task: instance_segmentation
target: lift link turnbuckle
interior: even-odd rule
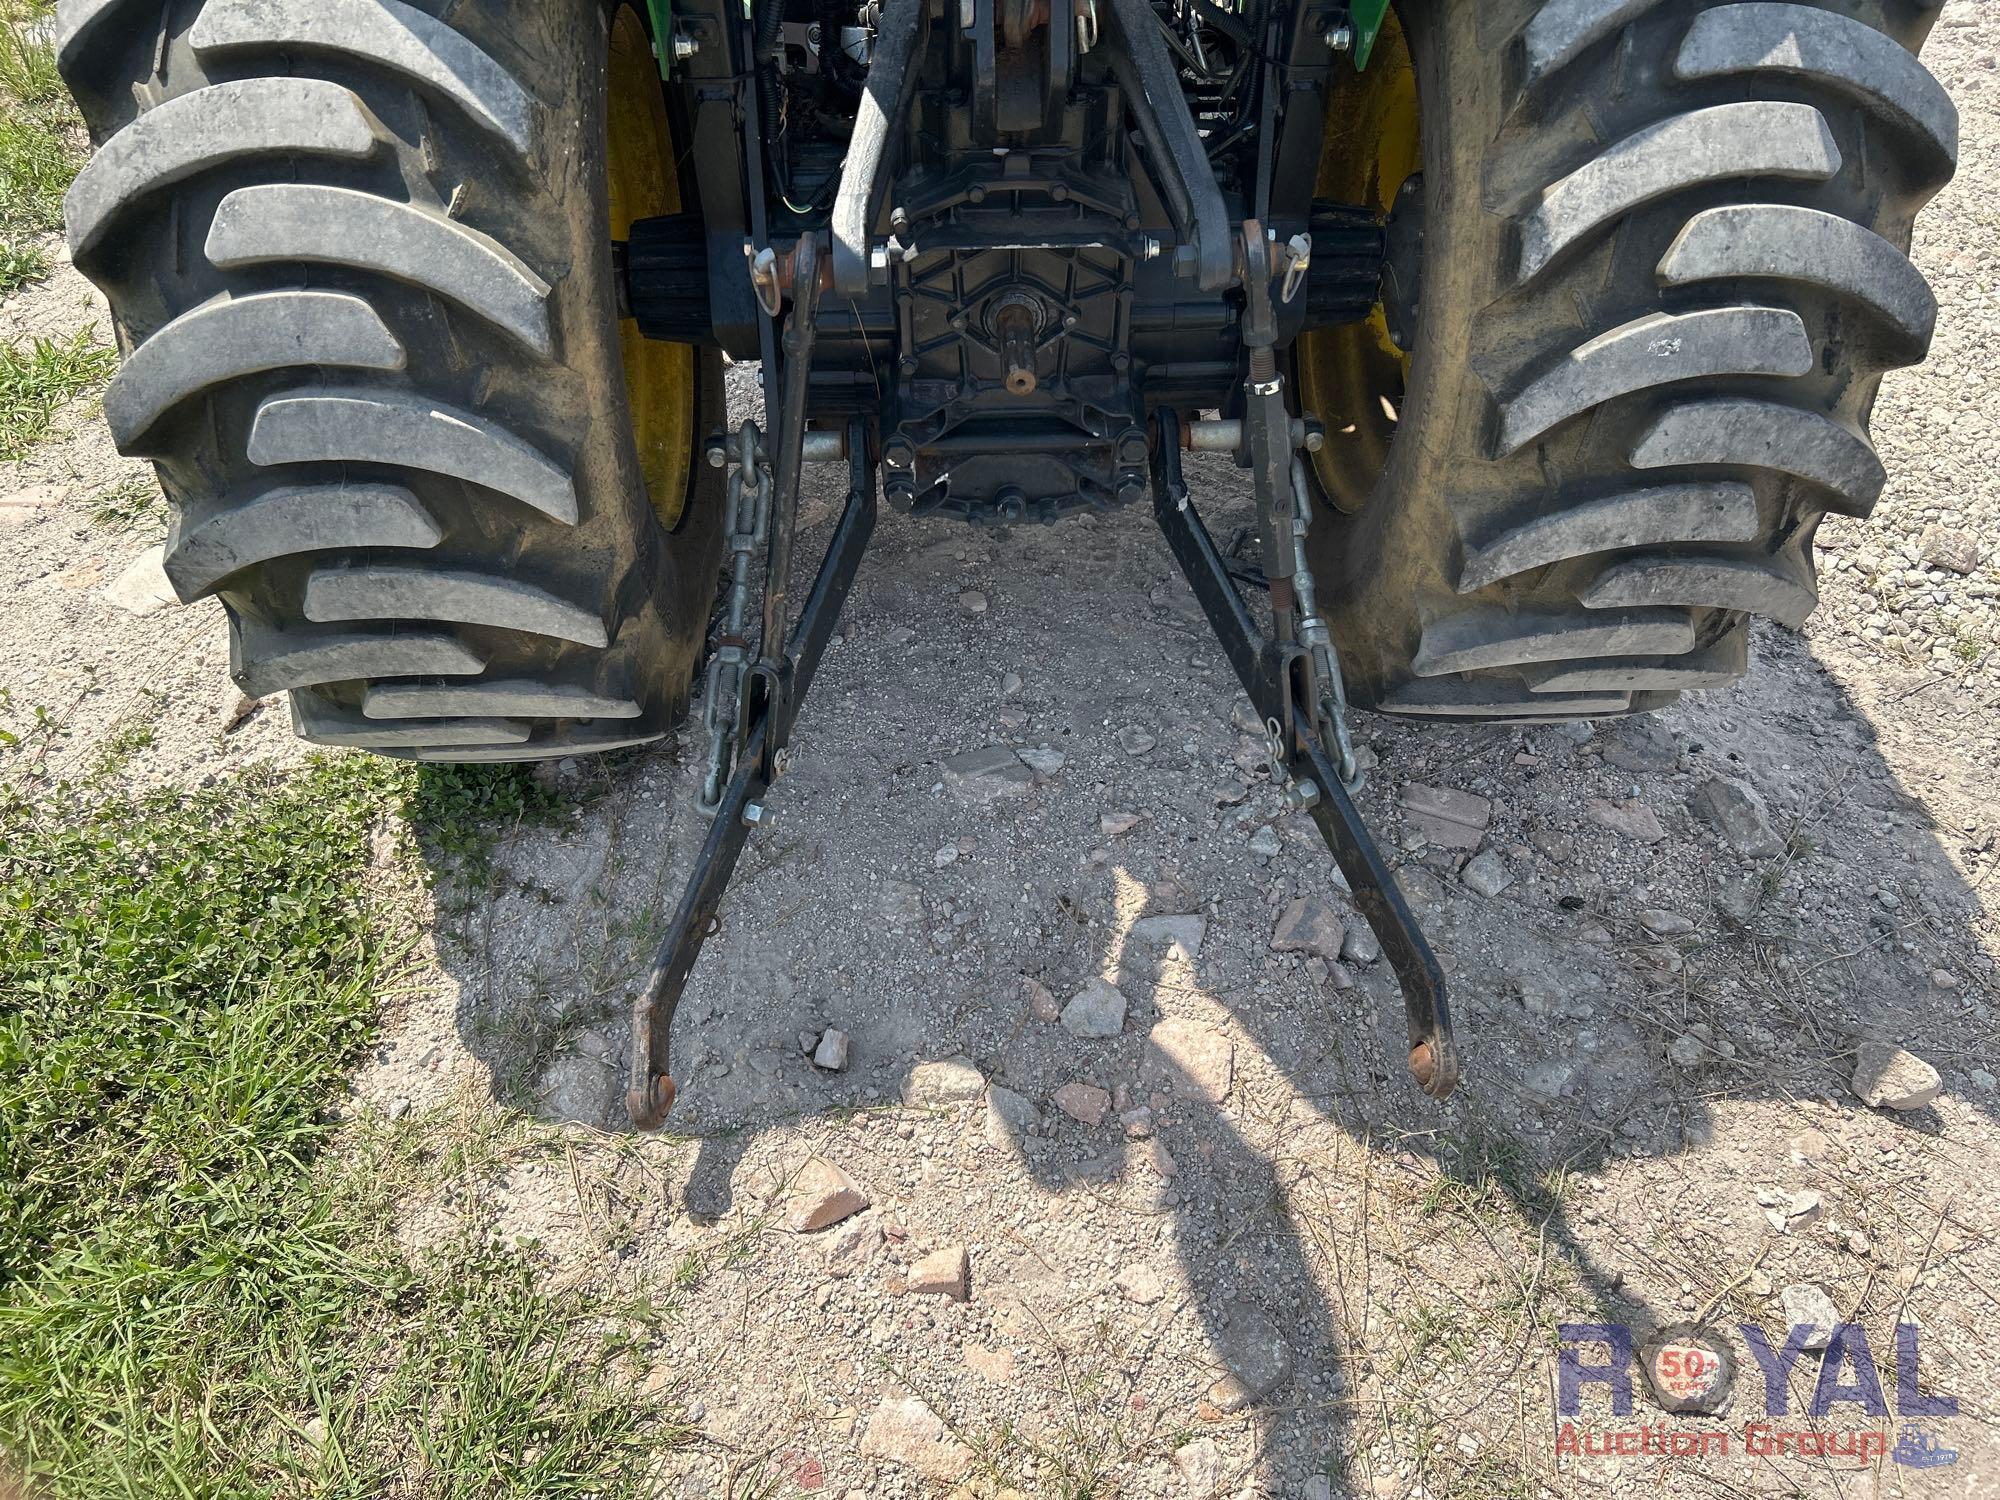
[[[1313,423],[1295,423],[1289,412],[1276,349],[1278,333],[1272,283],[1281,282],[1278,301],[1296,294],[1299,272],[1310,263],[1310,239],[1302,234],[1279,247],[1253,218],[1244,222],[1239,257],[1246,302],[1241,332],[1247,352],[1243,430],[1257,506],[1264,572],[1272,602],[1274,644],[1286,667],[1281,677],[1282,699],[1270,730],[1275,743],[1289,744],[1301,705],[1324,743],[1333,746],[1336,770],[1344,787],[1353,788],[1360,777],[1347,723],[1344,681],[1329,631],[1318,612],[1317,590],[1304,545],[1311,520],[1310,493],[1298,449]],[[1307,780],[1288,786],[1289,799],[1302,808],[1312,805],[1320,790]],[[1273,775],[1289,781],[1291,756],[1273,756]]]
[[[745,633],[752,604],[751,574],[757,552],[767,544],[771,511],[772,475],[757,423],[744,421],[724,455],[730,468],[725,524],[731,569],[725,626],[708,664],[703,712],[708,741],[707,770],[696,807],[705,818],[716,816],[733,762],[744,673],[752,657]]]
[[[1348,719],[1344,676],[1329,629],[1318,612],[1317,587],[1307,556],[1307,538],[1312,516],[1311,496],[1304,459],[1294,454],[1290,470],[1295,508],[1293,539],[1296,557],[1296,591],[1299,607],[1298,640],[1305,653],[1308,688],[1306,696],[1322,741],[1333,749],[1336,770],[1344,786],[1351,791],[1358,787],[1362,773],[1354,751]]]

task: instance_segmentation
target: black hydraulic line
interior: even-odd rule
[[[784,12],[783,0],[767,0],[755,15],[753,49],[758,88],[758,104],[762,138],[769,153],[780,194],[790,194],[789,167],[781,137],[780,80],[776,57]]]
[[[1197,260],[1196,284],[1204,291],[1218,291],[1230,284],[1234,274],[1234,234],[1215,174],[1194,121],[1170,53],[1149,0],[1112,0],[1113,12],[1126,44],[1109,48],[1113,69],[1161,180],[1159,184],[1178,233],[1195,248]]]
[[[1281,85],[1276,55],[1282,28],[1274,20],[1266,29],[1266,54],[1259,76],[1259,118],[1258,161],[1252,209],[1253,216],[1263,223],[1270,217],[1272,180],[1278,143],[1276,123]]]
[[[626,1099],[629,1118],[642,1131],[661,1127],[677,1091],[670,1073],[670,1036],[674,1014],[705,941],[719,929],[717,913],[749,832],[748,812],[770,787],[768,770],[775,753],[786,742],[825,651],[873,531],[877,515],[873,466],[867,457],[866,428],[857,421],[849,427],[850,486],[845,509],[788,647],[789,692],[763,699],[676,913],[634,1004],[631,1055]]]
[[[888,185],[882,169],[892,134],[901,128],[918,72],[914,65],[929,8],[928,0],[884,0],[869,71],[856,116],[831,217],[833,276],[835,291],[855,299],[867,293],[872,235]]]
[[[1298,715],[1288,744],[1288,770],[1296,778],[1313,782],[1320,794],[1310,813],[1347,880],[1356,907],[1372,929],[1400,983],[1405,1004],[1410,1071],[1423,1092],[1440,1099],[1451,1093],[1460,1078],[1444,973],[1306,715]],[[1267,724],[1284,719],[1283,667],[1273,645],[1256,624],[1230,576],[1228,565],[1190,502],[1180,465],[1179,419],[1171,410],[1159,411],[1153,469],[1155,518],[1245,691]]]

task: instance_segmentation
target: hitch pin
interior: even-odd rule
[[[1289,259],[1280,291],[1280,302],[1289,304],[1294,298],[1310,266],[1311,252],[1311,239],[1309,234],[1300,233],[1292,236],[1288,243]]]

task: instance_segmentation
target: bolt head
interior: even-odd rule
[[[1353,27],[1345,22],[1329,28],[1323,35],[1324,44],[1333,52],[1343,54],[1352,50],[1355,39]]]

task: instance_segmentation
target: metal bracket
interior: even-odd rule
[[[1352,52],[1355,71],[1360,72],[1366,68],[1389,9],[1390,0],[1352,0],[1350,7],[1351,24],[1354,32]]]
[[[1378,938],[1403,991],[1410,1048],[1408,1066],[1420,1089],[1438,1099],[1450,1094],[1459,1080],[1459,1060],[1452,1029],[1444,974],[1307,715],[1286,722],[1288,687],[1280,653],[1253,620],[1205,526],[1191,505],[1180,464],[1180,421],[1172,410],[1160,410],[1154,455],[1153,482],[1156,520],[1249,698],[1267,725],[1277,724],[1277,748],[1296,787],[1310,785],[1318,797],[1299,796],[1347,879],[1356,906]]]
[[[834,287],[843,297],[865,297],[869,287],[873,234],[888,184],[881,168],[893,135],[900,130],[916,80],[915,62],[930,10],[927,0],[883,0],[879,29],[831,217]]]
[[[653,45],[662,80],[669,78],[674,55],[674,33],[672,21],[672,0],[646,0],[652,25]]]
[[[1213,167],[1186,102],[1177,69],[1149,0],[1113,0],[1112,12],[1127,45],[1112,49],[1111,63],[1154,164],[1160,188],[1177,231],[1196,253],[1196,284],[1202,291],[1219,291],[1233,281],[1235,254],[1230,222]]]

